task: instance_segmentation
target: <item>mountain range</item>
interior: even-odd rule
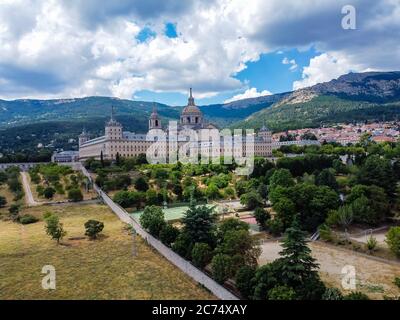
[[[331,81],[294,91],[236,101],[225,104],[199,106],[206,118],[220,127],[253,128],[258,129],[264,122],[274,131],[316,126],[332,123],[371,120],[389,120],[396,119],[400,113],[400,71],[385,72],[349,73]],[[150,102],[136,101],[105,97],[85,97],[87,98],[44,100],[16,100],[10,101],[0,100],[0,153],[37,147],[37,143],[71,149],[77,148],[75,139],[84,126],[94,136],[101,134],[104,128],[104,123],[109,117],[112,105],[116,109],[116,117],[124,126],[125,130],[144,133],[147,129],[147,121],[154,104]],[[182,107],[155,103],[162,120],[178,119]]]

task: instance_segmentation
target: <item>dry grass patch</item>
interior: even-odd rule
[[[23,214],[30,214],[41,217],[43,213],[50,210],[58,215],[68,233],[62,245],[58,245],[45,234],[43,221],[25,226],[6,221],[0,222],[0,299],[211,299],[215,298],[161,256],[152,250],[140,237],[136,237],[136,245],[137,257],[133,256],[133,239],[124,228],[124,224],[113,215],[106,206],[94,205],[81,206],[37,207],[24,209]],[[84,223],[89,219],[95,219],[104,222],[105,227],[99,240],[91,241],[81,238],[84,234]],[[41,286],[42,275],[41,270],[44,265],[53,265],[56,269],[57,288],[53,291],[43,290]],[[73,241],[69,238],[79,238]]]

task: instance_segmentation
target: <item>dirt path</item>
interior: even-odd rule
[[[377,299],[382,299],[384,295],[400,295],[398,288],[393,283],[394,278],[400,275],[400,264],[392,263],[387,263],[379,261],[354,253],[349,250],[332,247],[320,242],[313,242],[308,244],[311,249],[313,257],[317,259],[317,261],[320,265],[320,274],[325,283],[329,285],[341,288],[342,274],[342,268],[348,265],[354,266],[356,271],[357,289],[367,294],[372,298]],[[259,260],[259,264],[262,265],[272,261],[279,257],[279,253],[282,249],[279,242],[274,241],[272,242],[267,242],[261,245],[262,253]]]
[[[27,173],[25,172],[21,172],[22,182],[25,194],[25,198],[26,202],[29,206],[36,206],[40,204],[39,202],[36,202],[34,198],[32,193],[27,175]]]

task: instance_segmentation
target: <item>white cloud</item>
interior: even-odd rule
[[[302,79],[293,83],[293,89],[296,90],[302,88],[311,86],[322,82],[326,82],[336,78],[351,71],[356,72],[361,72],[372,71],[372,70],[361,65],[350,62],[348,58],[344,55],[340,53],[325,53],[311,59],[309,66],[303,68]]]
[[[290,71],[294,71],[297,70],[298,66],[295,60],[296,59],[293,59],[289,60],[286,56],[282,61],[282,63],[286,65],[290,65],[289,69]]]
[[[264,90],[260,92],[258,92],[256,88],[252,87],[254,88],[247,89],[244,93],[236,95],[224,101],[224,103],[228,103],[239,100],[251,98],[255,98],[257,97],[270,95],[272,94],[270,91],[266,90]]]
[[[347,0],[330,1],[260,0],[251,1],[211,0],[206,1],[154,0],[141,1],[121,0],[102,2],[91,0],[12,0],[0,0],[0,80],[0,98],[48,98],[81,96],[97,94],[129,98],[139,91],[148,90],[159,92],[179,92],[186,93],[189,86],[193,86],[197,97],[209,97],[222,92],[238,92],[245,84],[234,77],[251,61],[256,61],[262,53],[314,46],[322,54],[310,61],[310,65],[303,70],[303,79],[294,84],[295,88],[328,80],[350,70],[383,69],[400,69],[400,44],[398,37],[400,26],[400,5],[398,0],[353,0],[357,10],[357,30],[342,30],[340,8]],[[140,43],[135,37],[147,25],[158,34],[144,43]],[[165,22],[172,22],[176,24],[179,37],[172,39],[166,37],[162,32]],[[286,60],[291,71],[298,69],[296,60]]]

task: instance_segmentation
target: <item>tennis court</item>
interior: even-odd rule
[[[167,221],[171,221],[180,220],[188,209],[190,207],[188,206],[181,206],[177,207],[173,207],[165,209],[163,209],[164,214],[166,222]],[[143,212],[143,211],[133,212],[132,215],[138,220]],[[214,205],[211,205],[207,204],[206,206],[211,208]]]

